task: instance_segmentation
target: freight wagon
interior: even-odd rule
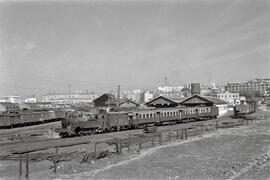
[[[235,105],[234,108],[234,115],[237,116],[248,114],[253,113],[256,111],[257,107],[257,106],[256,102],[251,102],[247,104],[243,104]]]
[[[0,114],[0,129],[6,128],[10,128],[26,126],[34,125],[39,124],[56,121],[63,120],[61,119],[65,118],[65,112],[60,110],[52,110],[48,111],[44,110],[38,111],[28,110],[24,110],[19,112],[13,113],[8,113]]]

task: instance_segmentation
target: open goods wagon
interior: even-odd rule
[[[58,110],[42,111],[31,111],[27,110],[29,111],[23,111],[16,113],[8,113],[0,114],[0,128],[10,128],[26,126],[39,124],[56,121],[63,120],[61,119],[65,118],[65,112],[63,111]]]
[[[235,105],[234,108],[234,114],[235,116],[248,114],[253,113],[256,111],[257,107],[257,106],[256,102],[250,102],[252,103],[245,104]]]

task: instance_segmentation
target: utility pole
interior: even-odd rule
[[[68,98],[67,103],[69,104],[70,97],[71,93],[71,84],[69,84],[68,87]]]
[[[168,86],[168,80],[166,76],[164,79],[164,86]]]
[[[71,84],[69,84],[68,87],[68,94],[70,98],[71,92]]]
[[[215,105],[214,99],[215,97],[215,90],[213,86],[212,96],[213,100],[213,105]],[[218,127],[218,120],[216,118],[216,131]],[[214,116],[213,114],[213,118],[214,120]]]
[[[120,130],[119,125],[119,112],[120,98],[120,85],[118,85],[117,98],[117,130],[119,131]]]

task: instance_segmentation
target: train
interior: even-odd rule
[[[192,107],[181,107],[169,108],[139,109],[135,109],[131,111],[110,112],[105,110],[101,110],[96,114],[92,114],[88,113],[80,114],[77,117],[72,115],[68,118],[62,120],[62,128],[59,133],[61,137],[65,137],[85,135],[93,134],[97,133],[110,132],[122,130],[127,129],[132,129],[145,128],[148,126],[154,126],[166,124],[174,124],[184,122],[188,122],[192,120],[201,120],[212,119],[217,118],[218,114],[218,107],[214,106]]]
[[[18,112],[10,113],[4,113],[0,114],[0,129],[5,129],[19,127],[34,125],[51,122],[58,121],[60,121],[66,117],[66,115],[65,111],[61,110],[47,110],[43,109],[45,110],[23,110]]]
[[[250,103],[235,105],[234,108],[234,116],[240,116],[253,113],[256,112],[257,107],[257,103],[255,102],[248,102]]]

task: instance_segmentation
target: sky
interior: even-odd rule
[[[165,76],[171,86],[182,86],[192,82],[224,84],[228,82],[244,82],[256,78],[270,78],[270,1],[266,0],[192,0],[164,1],[144,0],[80,1],[49,1],[33,0],[13,1],[1,0],[0,5],[0,96],[15,94],[20,95],[41,94],[49,92],[67,92],[69,83],[72,90],[86,90],[104,92],[109,92],[116,89],[118,84],[123,89],[150,88],[164,85]]]

